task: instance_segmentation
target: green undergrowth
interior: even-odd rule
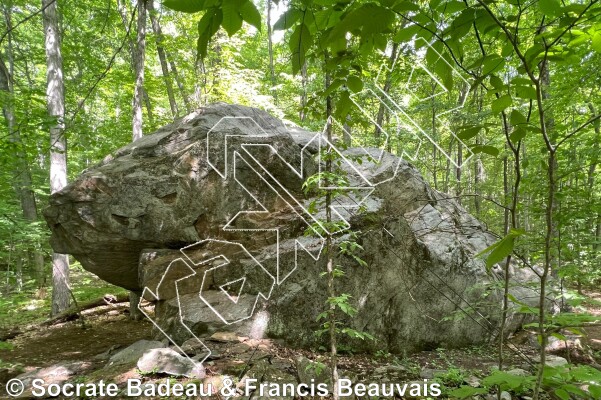
[[[35,286],[35,280],[24,282],[22,290],[0,294],[0,329],[15,329],[26,325],[39,323],[50,317],[52,288],[40,291]],[[127,293],[125,289],[109,284],[83,269],[79,263],[75,262],[71,264],[71,287],[73,295],[79,304],[99,298],[107,294],[117,295]]]

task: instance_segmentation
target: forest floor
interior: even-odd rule
[[[22,332],[12,338],[0,343],[0,398],[5,398],[3,383],[23,372],[34,372],[49,367],[52,375],[52,368],[77,364],[77,368],[70,378],[77,381],[104,380],[120,382],[133,377],[151,382],[159,377],[140,374],[135,367],[129,366],[109,371],[104,367],[107,362],[107,356],[142,339],[152,339],[152,324],[147,320],[133,321],[128,318],[127,302],[100,306],[88,311],[82,325],[81,319],[49,325],[32,324],[39,316],[31,317],[20,315],[27,312],[27,306],[18,312]],[[446,390],[465,384],[476,384],[497,365],[497,349],[495,344],[453,350],[440,349],[418,353],[404,358],[388,354],[364,355],[343,355],[340,359],[341,373],[350,372],[358,378],[374,377],[374,372],[390,370],[402,371],[396,378],[407,381],[433,379],[443,384]],[[581,338],[582,344],[566,352],[565,346],[559,346],[552,352],[575,363],[601,364],[601,326],[587,328],[586,337]],[[246,355],[231,353],[227,347],[236,347],[237,343],[214,343],[217,347],[222,346],[217,352],[223,356],[206,364],[208,375],[217,375],[239,370],[239,364],[249,364],[257,349],[249,345],[242,350]],[[512,349],[505,348],[506,363],[510,368],[531,369],[524,356],[535,360],[538,352],[533,334],[520,333],[511,339]],[[304,350],[293,350],[270,341],[262,341],[256,345],[270,358],[279,361],[284,369],[294,368],[295,360],[301,357],[311,360],[323,359],[324,355]],[[601,292],[590,292],[582,310],[601,317]],[[106,286],[93,278],[87,284],[95,294],[108,290],[114,295],[122,289]],[[29,311],[39,312],[37,308]]]

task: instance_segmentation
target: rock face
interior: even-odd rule
[[[217,103],[202,109],[116,151],[51,198],[45,216],[53,233],[51,243],[56,252],[73,254],[85,268],[108,281],[134,291],[144,291],[144,298],[156,303],[153,323],[180,344],[193,335],[205,338],[218,331],[230,331],[253,339],[268,336],[283,339],[296,346],[311,346],[322,342],[314,333],[320,328],[316,318],[325,308],[326,281],[321,275],[326,266],[322,237],[305,233],[325,216],[323,207],[310,207],[315,195],[303,193],[303,181],[320,169],[317,150],[331,148],[321,135],[285,127],[280,121],[259,110]],[[338,168],[346,181],[332,211],[336,221],[349,223],[363,249],[356,254],[368,265],[360,266],[350,256],[337,254],[335,262],[343,266],[346,275],[336,280],[337,292],[349,294],[351,304],[359,311],[353,319],[341,319],[344,325],[373,334],[375,341],[349,342],[356,349],[385,349],[393,353],[482,342],[496,333],[501,298],[494,285],[500,278],[497,267],[489,272],[475,255],[497,240],[484,226],[453,200],[429,187],[414,166],[380,150],[353,148],[339,152],[343,160]],[[536,299],[536,295],[521,286],[511,290],[517,299]],[[532,279],[524,270],[512,267],[512,280],[523,283]],[[349,239],[349,234],[336,235],[337,245]],[[522,322],[515,315],[511,315],[511,327]]]

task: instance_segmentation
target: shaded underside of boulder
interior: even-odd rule
[[[87,269],[107,281],[134,291],[146,290],[143,297],[156,303],[154,323],[180,343],[193,335],[207,336],[217,331],[230,330],[249,337],[269,336],[282,338],[295,346],[315,346],[324,340],[314,334],[321,328],[315,317],[325,310],[326,282],[321,273],[327,268],[324,253],[315,259],[322,241],[304,234],[308,228],[303,212],[312,199],[303,192],[303,180],[320,169],[315,157],[321,145],[314,134],[296,128],[290,129],[264,111],[241,106],[217,104],[202,109],[118,150],[52,197],[44,214],[52,231],[51,244],[56,252],[72,254]],[[336,281],[336,291],[348,294],[358,315],[342,321],[345,326],[372,334],[376,340],[348,343],[358,349],[385,349],[396,352],[479,343],[495,335],[501,310],[495,269],[488,272],[482,260],[474,256],[498,240],[454,200],[430,188],[416,168],[393,155],[373,149],[348,149],[342,153],[349,159],[368,156],[364,162],[340,166],[352,184],[363,181],[378,182],[360,210],[341,209],[340,214],[349,221],[363,249],[358,255],[368,266],[360,266],[350,257],[337,254],[335,262],[343,267],[347,274]],[[518,299],[535,300],[535,294],[526,284],[533,279],[526,271],[512,267],[512,278],[517,284],[511,291]],[[511,327],[519,326],[520,318],[510,312]],[[271,146],[256,146],[243,153],[248,143]],[[356,201],[358,195],[350,194],[347,200]],[[344,235],[335,239],[339,243],[349,238]],[[284,181],[287,192],[276,186]],[[238,215],[240,211],[265,211]],[[193,244],[211,239],[198,247]],[[244,248],[229,244],[240,243]]]

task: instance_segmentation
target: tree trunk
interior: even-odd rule
[[[171,68],[171,72],[172,72],[180,93],[185,105],[187,113],[190,113],[192,110],[189,99],[184,86],[183,81],[182,81],[175,63],[172,56],[168,53],[166,53],[167,58],[169,62]]]
[[[457,146],[457,165],[455,173],[456,177],[456,190],[457,202],[461,204],[462,186],[462,175],[463,153],[463,144],[458,141]],[[459,96],[457,103],[459,105],[464,104],[466,98],[469,91],[469,87],[464,84],[460,91]]]
[[[64,116],[65,112],[64,99],[64,87],[60,35],[58,24],[57,4],[55,0],[42,0],[44,32],[45,36],[45,47],[47,66],[47,107],[49,116],[54,119],[50,131],[50,186],[51,194],[59,191],[67,185],[67,142],[64,133]],[[66,254],[53,253],[52,272],[53,287],[52,300],[52,314],[55,315],[69,307],[70,300],[69,277],[69,260]]]
[[[550,83],[549,61],[545,59],[539,66],[539,80],[535,84],[537,96],[537,108],[541,133],[547,150],[547,182],[548,186],[547,201],[545,208],[545,238],[543,271],[540,277],[538,328],[540,351],[539,349],[540,364],[534,389],[533,400],[539,400],[543,379],[544,368],[546,363],[546,350],[549,332],[546,327],[546,308],[547,284],[549,276],[557,276],[557,216],[557,179],[558,161],[553,136],[555,136],[554,129],[554,119],[546,114],[543,101],[549,98],[548,88]]]
[[[347,147],[351,147],[352,143],[352,126],[350,125],[351,119],[350,114],[346,116],[344,125],[343,126],[343,137],[342,137],[344,145]]]
[[[12,80],[14,68],[14,60],[12,46],[12,35],[9,31],[7,35],[7,46],[6,55],[8,62],[8,68],[0,57],[0,91],[5,91],[7,94],[5,104],[2,110],[4,115],[8,131],[9,139],[15,146],[15,181],[14,183],[15,191],[20,202],[23,215],[26,221],[31,222],[37,221],[37,207],[34,193],[32,189],[32,182],[31,173],[22,141],[19,130],[15,128],[15,120],[13,104],[14,89]],[[29,259],[33,260],[34,270],[34,275],[38,288],[45,286],[44,261],[43,255],[40,249],[40,245],[36,242],[33,249],[28,250]],[[12,29],[10,9],[10,5],[4,7],[4,15],[7,30]]]
[[[271,92],[273,96],[275,106],[279,105],[278,104],[277,91],[276,89],[277,83],[275,72],[273,50],[273,43],[272,38],[273,30],[271,24],[272,0],[267,0],[267,27],[268,45],[269,61],[269,65],[271,85]]]
[[[474,200],[474,204],[476,215],[479,219],[481,215],[481,197],[480,199],[481,193],[480,184],[482,180],[483,171],[483,167],[481,159],[477,158],[474,162],[474,194],[475,192]],[[478,138],[475,144],[479,144]]]
[[[163,47],[163,42],[164,38],[159,20],[156,15],[156,11],[154,7],[154,0],[147,0],[147,6],[155,38],[157,50],[163,76],[163,79],[165,84],[169,102],[172,115],[175,119],[179,114],[175,98],[167,61],[166,53]]]
[[[336,293],[334,285],[335,274],[334,269],[334,249],[333,236],[330,232],[332,219],[331,208],[333,198],[331,190],[327,190],[325,196],[326,225],[329,229],[326,233],[325,253],[327,256],[327,275],[328,297],[332,298],[336,297]],[[330,302],[328,312],[329,333],[330,345],[330,365],[332,373],[331,377],[333,386],[333,400],[338,400],[338,374],[337,363],[338,359],[337,348],[337,342],[335,310],[335,305]],[[333,104],[331,96],[327,96],[326,103],[327,138],[329,143],[332,143],[332,126]],[[324,68],[326,68],[325,79],[325,89],[331,86],[331,76],[326,66],[328,62],[328,54],[326,51],[324,61]],[[332,158],[329,154],[326,160],[325,171],[328,175],[333,173],[333,163]],[[325,187],[331,186],[326,176]],[[328,153],[332,150],[328,148]]]
[[[137,11],[138,15],[137,20],[137,35],[135,52],[134,56],[135,60],[134,64],[135,68],[135,83],[133,103],[133,123],[132,138],[134,142],[143,136],[143,118],[142,109],[144,77],[146,26],[146,0],[138,0],[137,5]]]
[[[435,90],[436,86],[432,83],[432,90],[431,103],[432,107],[431,112],[431,132],[433,140],[438,140],[438,137],[436,121],[436,113]],[[434,188],[438,191],[438,181],[437,177],[438,171],[437,165],[438,166],[438,150],[437,146],[433,145],[432,148],[432,171]],[[379,106],[382,108],[382,105]]]
[[[141,299],[141,293],[130,291],[129,294],[129,303],[130,319],[138,321],[139,320],[143,319],[144,315],[140,310],[138,307],[139,304]]]
[[[388,67],[390,70],[386,71],[385,81],[383,90],[385,94],[388,94],[392,86],[392,69],[395,60],[397,56],[398,48],[398,43],[393,43],[391,53],[388,62]],[[380,103],[376,120],[376,126],[374,132],[374,136],[376,139],[376,143],[378,147],[380,144],[380,136],[382,129],[381,129],[384,119],[386,107],[383,103]],[[388,140],[390,141],[393,139],[389,136]]]
[[[307,88],[308,82],[307,65],[306,61],[301,68],[301,81],[302,89],[300,101],[300,111],[299,115],[301,123],[305,121],[306,116],[306,112],[305,108],[307,103]]]
[[[138,69],[136,65],[137,60],[136,53],[136,46],[134,42],[129,35],[128,26],[129,28],[128,13],[125,4],[121,0],[117,0],[117,4],[119,13],[121,17],[124,27],[128,35],[128,46],[132,64],[132,68],[134,72]],[[154,118],[151,105],[149,96],[143,86],[142,86],[141,90],[144,103],[147,110],[148,120],[152,126]]]
[[[446,157],[446,163],[444,179],[443,192],[448,194],[450,189],[451,164],[450,157]],[[454,144],[455,140],[452,136],[449,141],[449,145],[448,152],[447,154],[452,155],[453,153]]]
[[[595,172],[598,164],[599,142],[601,139],[601,121],[597,120],[594,124],[595,138],[593,142],[593,159],[589,167],[587,181],[588,191],[590,196],[590,204],[593,205],[598,201],[595,197],[594,185],[595,181]],[[597,213],[597,215],[592,215],[588,223],[591,228],[594,232],[594,239],[592,247],[592,251],[597,251],[601,246],[600,240],[601,238],[601,214]],[[592,103],[588,105],[593,117],[598,114]]]

